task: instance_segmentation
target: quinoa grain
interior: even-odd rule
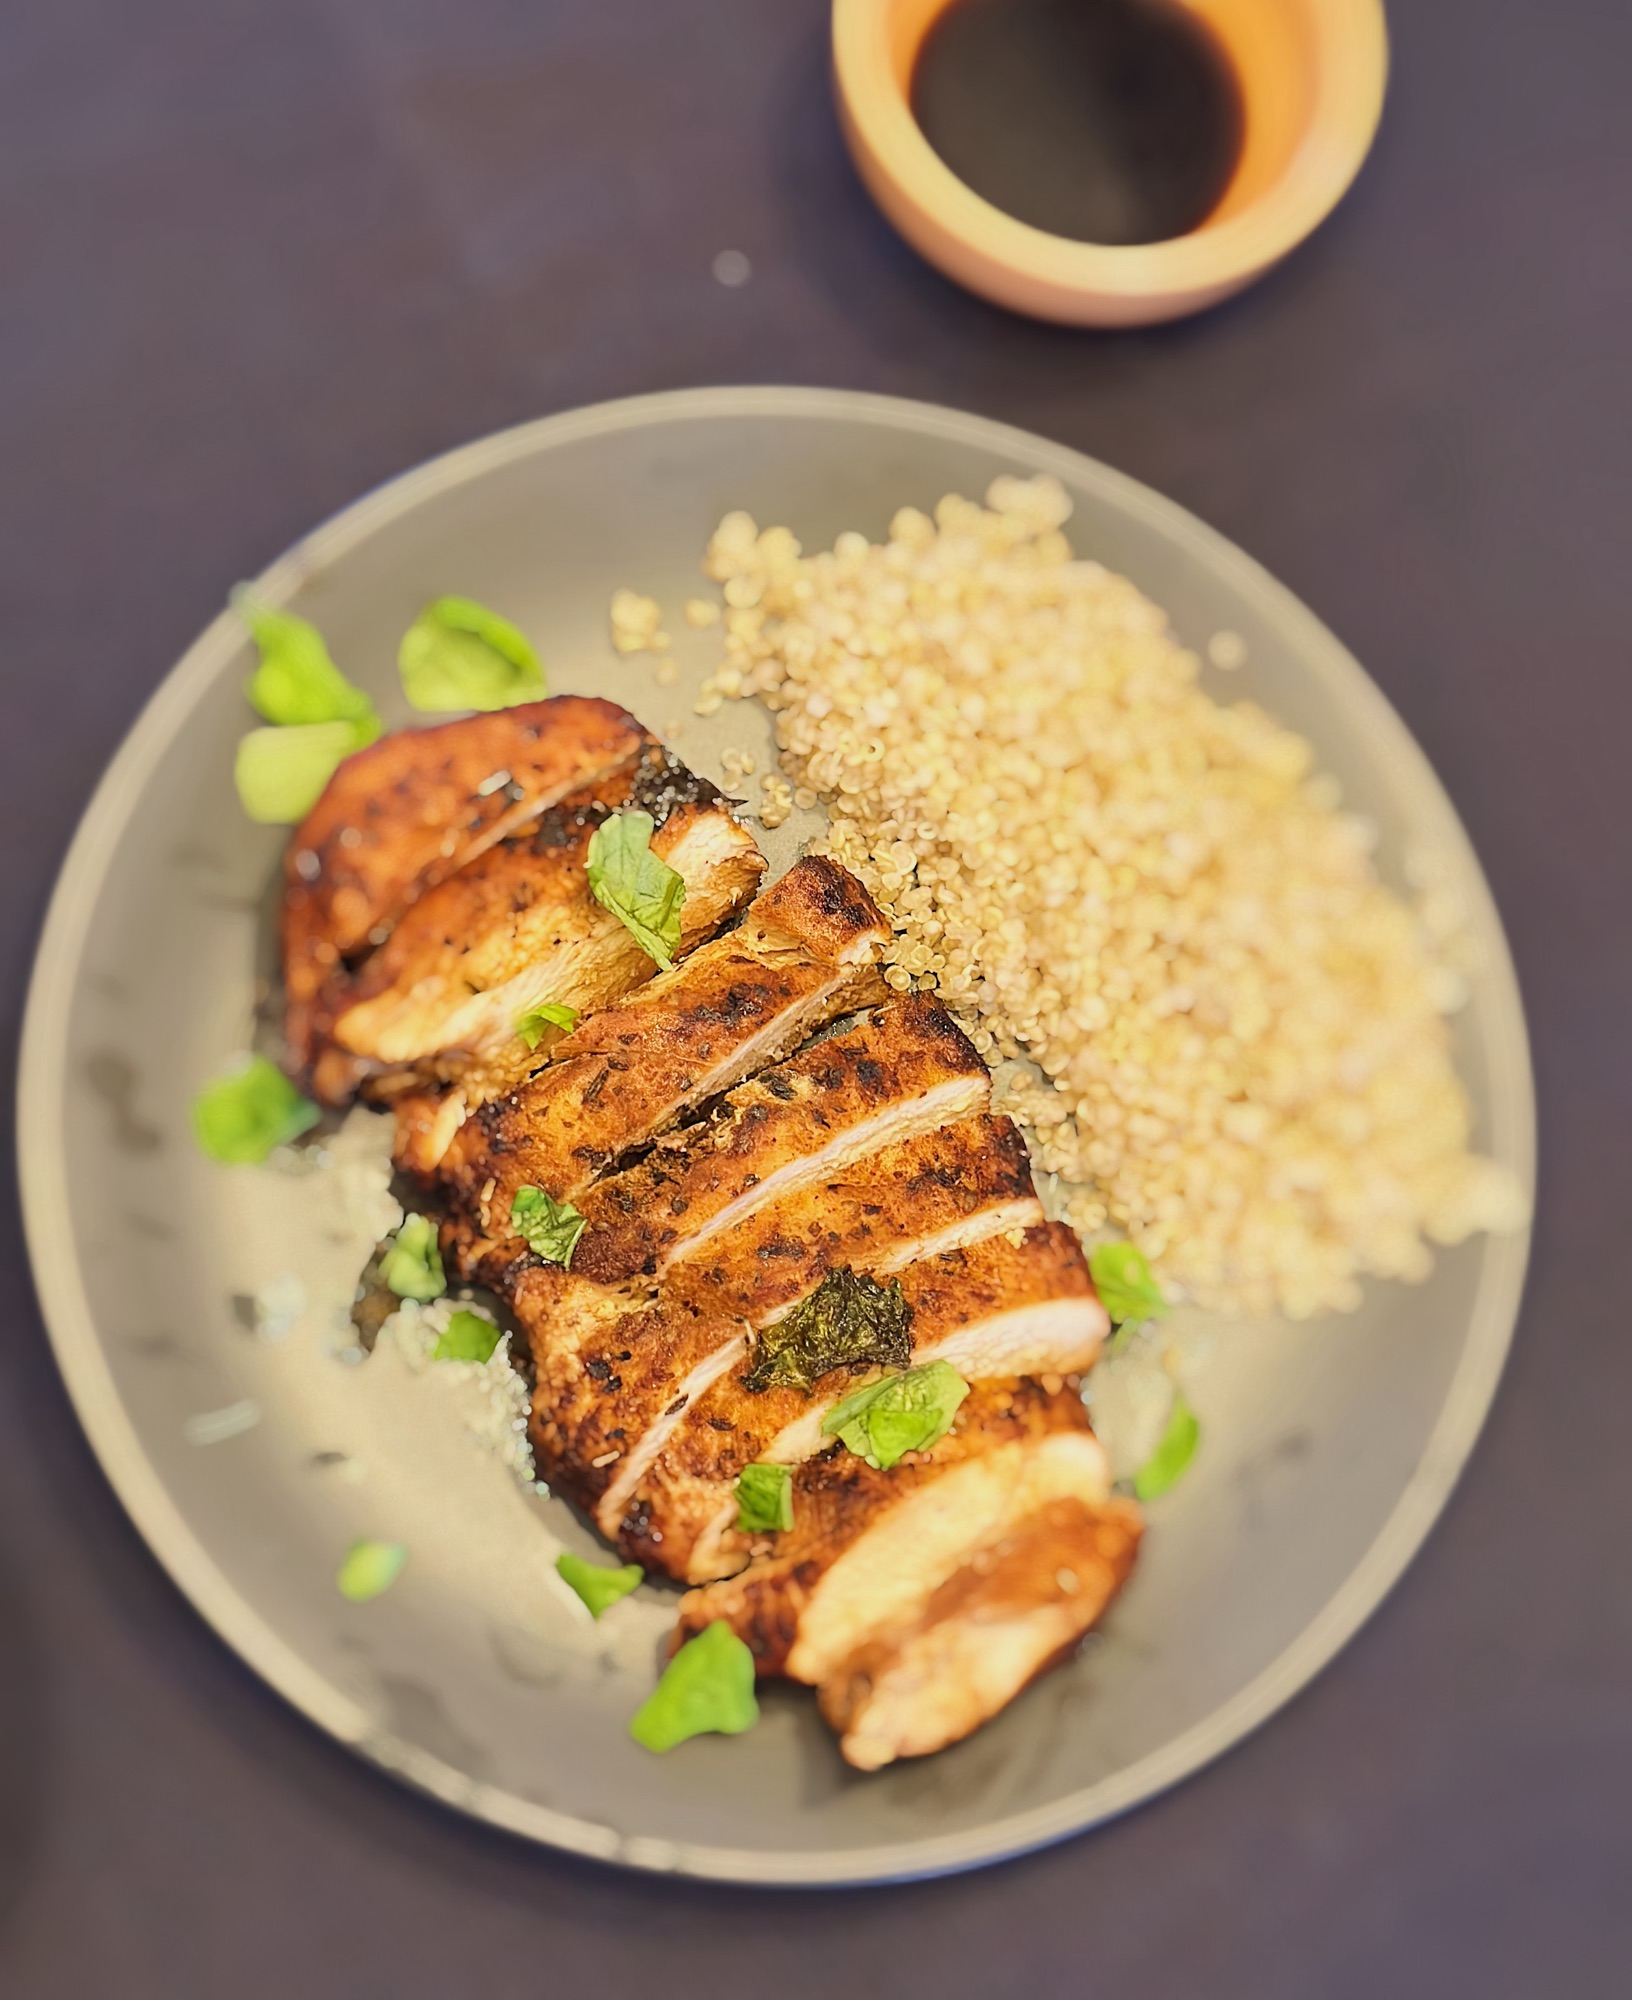
[[[1157,1262],[1167,1283],[1207,1306],[1303,1316],[1357,1305],[1362,1275],[1422,1279],[1432,1265],[1428,1245],[1519,1222],[1524,1199],[1501,1171],[1468,1152],[1469,1122],[1442,1015],[1466,989],[1439,957],[1460,922],[1448,885],[1424,884],[1421,914],[1378,881],[1370,858],[1376,831],[1339,807],[1306,742],[1247,701],[1219,705],[1197,686],[1198,663],[1130,582],[1073,555],[1061,530],[1071,505],[1057,481],[999,478],[982,505],[948,495],[930,516],[903,508],[882,546],[850,532],[808,558],[788,531],[728,514],[710,543],[703,569],[723,587],[725,656],[697,703],[699,714],[755,694],[775,713],[784,778],[765,777],[761,823],[779,825],[795,804],[826,803],[830,828],[815,844],[862,877],[897,927],[885,975],[892,989],[937,988],[989,1061],[1003,1060],[998,1101],[1028,1130],[1039,1167],[1061,1177],[1063,1213],[1084,1234],[1115,1223]],[[1238,666],[1245,649],[1221,633],[1217,665]]]

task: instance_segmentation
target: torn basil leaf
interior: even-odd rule
[[[511,1226],[536,1255],[567,1268],[587,1220],[569,1203],[558,1203],[544,1190],[529,1183],[517,1189],[512,1203]]]
[[[536,1050],[546,1030],[553,1027],[570,1033],[576,1026],[580,1017],[576,1009],[562,1003],[541,1002],[518,1016],[515,1023],[515,1031],[530,1050]]]
[[[387,1287],[400,1298],[426,1303],[441,1297],[448,1289],[438,1246],[438,1232],[432,1218],[410,1213],[397,1231],[391,1247],[382,1261],[381,1276]]]
[[[357,725],[357,748],[379,736],[381,723],[369,697],[346,678],[333,663],[323,636],[315,625],[290,613],[260,605],[243,586],[232,592],[231,603],[251,632],[259,653],[259,664],[246,689],[250,702],[269,724],[295,726],[345,721]]]
[[[927,1449],[946,1433],[969,1390],[963,1378],[945,1361],[933,1361],[858,1389],[833,1407],[821,1423],[823,1436],[837,1436],[847,1448],[880,1470],[890,1470],[907,1452]]]
[[[1161,1316],[1170,1308],[1152,1274],[1147,1258],[1133,1244],[1124,1241],[1096,1244],[1089,1252],[1089,1268],[1100,1299],[1112,1323],[1140,1322]]]
[[[738,1505],[737,1530],[744,1533],[782,1532],[791,1529],[794,1523],[791,1468],[784,1464],[753,1463],[744,1467],[736,1480],[735,1489]]]
[[[598,1620],[606,1610],[636,1589],[645,1578],[640,1565],[632,1564],[613,1569],[594,1564],[570,1552],[563,1552],[555,1561],[558,1573],[585,1605],[592,1617]]]
[[[478,710],[493,711],[542,697],[545,683],[540,662],[531,644],[516,626],[481,604],[459,596],[442,596],[427,607],[405,634],[398,655],[402,684],[411,704],[420,711]]]
[[[588,847],[587,876],[591,892],[600,903],[619,919],[662,970],[670,969],[681,940],[681,911],[686,893],[685,880],[650,849],[655,821],[644,811],[632,810],[612,815],[595,830]]]
[[[260,1163],[279,1145],[290,1142],[320,1121],[319,1107],[302,1096],[285,1075],[265,1057],[257,1054],[235,1071],[209,1084],[193,1101],[191,1118],[200,1148],[213,1159],[226,1164]]]
[[[269,727],[251,730],[239,741],[233,777],[246,816],[260,824],[290,825],[303,820],[317,802],[341,761],[374,738],[352,722],[333,721],[285,727]]]
[[[1137,1473],[1133,1483],[1136,1496],[1142,1503],[1154,1500],[1172,1488],[1188,1468],[1199,1444],[1200,1432],[1199,1420],[1182,1393],[1176,1390],[1164,1432],[1154,1451]]]
[[[363,1602],[376,1597],[391,1587],[400,1575],[410,1554],[405,1544],[376,1540],[360,1540],[352,1545],[337,1572],[336,1583],[343,1596],[354,1602]]]
[[[694,1736],[705,1733],[738,1734],[752,1727],[760,1715],[754,1691],[755,1669],[752,1652],[724,1621],[715,1621],[681,1647],[668,1664],[655,1690],[630,1722],[629,1734],[646,1748],[661,1753]]]
[[[869,1276],[842,1267],[828,1272],[817,1289],[757,1336],[753,1364],[744,1377],[745,1388],[757,1393],[777,1384],[809,1389],[820,1377],[836,1368],[847,1367],[857,1370],[870,1365],[903,1370],[910,1360],[912,1310],[897,1279],[882,1285]]]
[[[432,1359],[485,1363],[490,1360],[504,1331],[491,1320],[470,1310],[462,1308],[454,1312],[432,1352]]]

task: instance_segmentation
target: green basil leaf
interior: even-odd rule
[[[352,1545],[338,1571],[336,1581],[340,1592],[352,1602],[363,1602],[375,1597],[391,1587],[400,1575],[407,1561],[409,1552],[405,1544],[374,1540],[360,1540]]]
[[[426,1303],[441,1297],[448,1288],[438,1246],[438,1232],[435,1224],[427,1215],[409,1214],[397,1231],[391,1247],[381,1262],[381,1276],[384,1283],[398,1298]]]
[[[204,1153],[225,1164],[259,1163],[277,1146],[291,1141],[319,1122],[320,1108],[302,1096],[285,1075],[264,1056],[256,1055],[235,1071],[214,1081],[193,1100],[192,1119],[196,1138]]]
[[[569,1203],[557,1203],[545,1190],[525,1183],[517,1189],[512,1203],[511,1226],[536,1255],[567,1268],[587,1219]]]
[[[818,1288],[756,1337],[753,1363],[743,1378],[745,1388],[756,1394],[777,1384],[809,1390],[819,1378],[839,1367],[849,1367],[858,1374],[868,1364],[903,1370],[910,1362],[912,1309],[897,1278],[881,1285],[871,1277],[841,1266],[827,1273]]]
[[[576,1026],[580,1017],[576,1009],[562,1003],[541,1002],[521,1014],[515,1022],[515,1031],[530,1050],[536,1050],[546,1030],[552,1027],[571,1032]]]
[[[755,1668],[751,1651],[724,1621],[716,1621],[679,1649],[669,1662],[658,1685],[629,1724],[630,1736],[647,1748],[660,1754],[701,1733],[738,1734],[752,1727],[760,1715],[754,1692]]]
[[[1153,1276],[1145,1256],[1132,1244],[1124,1241],[1097,1244],[1089,1251],[1089,1266],[1098,1295],[1110,1319],[1116,1324],[1157,1318],[1170,1309]]]
[[[1175,1485],[1190,1465],[1200,1441],[1200,1421],[1182,1394],[1176,1391],[1162,1439],[1134,1477],[1134,1491],[1140,1501],[1148,1502],[1165,1493]]]
[[[589,885],[595,898],[624,924],[644,950],[665,970],[670,968],[681,941],[681,911],[686,893],[685,880],[650,849],[655,823],[649,814],[635,809],[611,816],[594,832],[588,848],[587,871]]]
[[[735,1489],[738,1505],[737,1530],[746,1533],[783,1532],[794,1526],[791,1468],[784,1464],[753,1463],[744,1467],[736,1481]]]
[[[411,704],[420,711],[476,710],[492,711],[543,697],[544,681],[541,665],[531,644],[514,625],[477,602],[458,596],[443,596],[426,608],[404,636],[398,655],[402,684]]]
[[[636,1589],[644,1579],[644,1571],[635,1563],[612,1570],[589,1562],[575,1554],[564,1552],[557,1558],[556,1567],[561,1577],[578,1596],[597,1621],[606,1610]]]
[[[232,592],[232,604],[249,629],[260,653],[259,665],[247,688],[248,699],[267,722],[282,726],[348,721],[367,731],[360,742],[372,741],[382,727],[369,697],[337,670],[319,628],[292,614],[258,604],[244,586]]]
[[[432,1352],[432,1359],[485,1363],[490,1360],[504,1331],[491,1320],[467,1309],[460,1309],[454,1313]]]
[[[233,773],[240,801],[248,817],[260,824],[294,824],[305,818],[317,802],[341,761],[373,740],[379,726],[366,733],[361,725],[343,720],[282,727],[267,727],[250,731],[239,742]]]
[[[945,1361],[933,1361],[858,1389],[833,1407],[821,1423],[823,1436],[837,1436],[850,1450],[880,1470],[889,1470],[908,1452],[927,1449],[946,1433],[969,1390],[966,1381]]]

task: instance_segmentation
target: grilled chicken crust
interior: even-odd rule
[[[504,1252],[511,1204],[520,1185],[538,1185],[558,1200],[577,1199],[618,1155],[665,1132],[689,1110],[818,1027],[879,997],[883,989],[867,952],[883,941],[882,923],[867,898],[852,906],[856,922],[842,940],[824,936],[823,949],[843,948],[839,961],[815,956],[808,942],[783,925],[798,921],[796,893],[777,902],[773,894],[768,922],[756,906],[740,929],[695,954],[621,1005],[591,1017],[554,1047],[552,1062],[509,1098],[477,1110],[449,1145],[441,1167],[441,1185],[465,1228],[454,1253],[466,1272],[487,1271]],[[607,1283],[632,1274],[587,1248],[587,1235],[574,1258],[575,1272]],[[579,1202],[591,1222],[602,1212],[624,1223],[636,1196],[619,1191],[610,1205]],[[802,1057],[769,1072],[773,1079],[805,1076]],[[816,1065],[825,1074],[834,1073],[836,1058]]]
[[[591,1222],[567,1271],[502,1244],[488,1261],[534,1351],[531,1437],[539,1472],[640,1563],[691,1583],[678,1637],[724,1617],[753,1647],[761,1670],[811,1682],[849,1760],[862,1769],[935,1749],[975,1729],[1089,1629],[1131,1567],[1140,1530],[1137,1510],[1110,1497],[1108,1468],[1075,1388],[1109,1329],[1074,1234],[1041,1218],[1019,1134],[988,1112],[986,1068],[934,1000],[892,1002],[728,1094],[715,1118],[577,1196]],[[841,1369],[811,1387],[747,1388],[755,1334],[839,1265],[896,1277],[912,1310],[913,1359],[947,1358],[974,1384],[947,1437],[884,1473],[821,1436],[821,1417],[858,1379]],[[795,1528],[782,1536],[739,1533],[734,1481],[754,1461],[792,1467]]]
[[[601,943],[605,914],[587,892],[586,863],[589,840],[610,811],[626,805],[644,758],[661,754],[655,744],[633,755],[594,786],[579,789],[542,813],[520,834],[495,843],[456,873],[425,891],[400,919],[387,939],[355,972],[331,978],[311,1007],[315,1094],[331,1103],[346,1102],[359,1086],[376,1099],[393,1100],[416,1085],[434,1090],[470,1066],[459,1061],[459,1030],[479,1026],[482,1002],[539,959],[565,961],[542,969],[557,985],[575,978],[575,991],[532,994],[530,1004],[552,997],[581,1011],[618,995],[620,978],[636,978],[656,968],[624,932],[628,948],[603,975],[604,953],[590,952],[589,978],[582,977],[583,946]],[[487,1095],[520,1078],[499,1076]],[[512,1034],[506,1037],[524,1059],[527,1047]],[[503,1025],[510,1028],[523,1007],[514,1005]],[[498,1055],[487,1035],[489,1059]]]
[[[597,1522],[633,1556],[691,1582],[729,1573],[747,1560],[748,1546],[734,1531],[734,1480],[755,1460],[795,1465],[827,1448],[820,1425],[829,1408],[858,1384],[842,1369],[819,1379],[808,1393],[788,1384],[752,1391],[744,1380],[754,1356],[746,1327],[737,1322],[735,1357],[691,1391],[681,1412],[636,1402],[617,1411],[632,1449],[654,1423],[661,1425],[661,1446],[627,1494],[611,1480],[597,1507]],[[912,1362],[946,1359],[968,1380],[1028,1372],[1073,1378],[1092,1365],[1108,1327],[1075,1236],[1062,1225],[1038,1223],[1014,1241],[1001,1233],[899,1266],[899,1281],[911,1312]],[[583,1344],[581,1367],[623,1341],[616,1323]],[[684,1357],[695,1367],[704,1331],[699,1313]]]
[[[540,1472],[639,1561],[689,1583],[676,1640],[724,1618],[752,1647],[759,1670],[810,1682],[851,1763],[866,1770],[958,1740],[1076,1643],[1129,1572],[1141,1530],[1137,1509],[1110,1496],[1107,1466],[1075,1390],[1108,1328],[1075,1236],[1043,1218],[1020,1133],[990,1111],[987,1067],[941,1005],[925,994],[889,999],[877,965],[889,931],[859,881],[828,859],[807,856],[754,902],[735,929],[713,935],[751,895],[764,861],[707,784],[683,770],[622,709],[571,697],[393,737],[346,762],[289,849],[284,927],[290,1050],[329,1102],[363,1090],[398,1107],[397,1160],[443,1199],[446,1261],[502,1291],[533,1353],[532,1441]],[[756,1338],[839,1268],[898,1282],[910,1310],[913,1360],[948,1359],[973,1386],[946,1437],[883,1473],[821,1435],[821,1418],[866,1372],[751,1391]],[[586,888],[587,841],[608,812],[639,804],[654,812],[654,846],[688,881],[679,962],[663,975]],[[526,1183],[578,1204],[588,1223],[568,1270],[541,1260],[508,1232],[512,1200]],[[755,1460],[792,1468],[795,1526],[779,1536],[739,1533],[734,1481]],[[547,999],[573,1006],[582,1020],[526,1048],[515,1018]]]
[[[749,1213],[701,1254],[669,1263],[665,1294],[737,1316],[756,1326],[797,1301],[834,1268],[889,1275],[919,1257],[1043,1221],[1023,1137],[1010,1119],[985,1113],[898,1142],[837,1169],[833,1177]]]
[[[1109,1468],[1078,1396],[1065,1388],[1052,1393],[1030,1380],[975,1384],[945,1437],[885,1473],[837,1445],[793,1475],[793,1529],[762,1539],[759,1558],[736,1576],[710,1584],[682,1598],[678,1637],[684,1638],[723,1618],[750,1646],[759,1672],[823,1683],[866,1641],[921,1618],[939,1588],[983,1548],[1055,1498],[1074,1498],[1098,1510],[1110,1499]]]
[[[635,1559],[690,1583],[733,1572],[749,1560],[750,1543],[734,1531],[734,1480],[755,1460],[796,1464],[829,1448],[820,1420],[858,1379],[842,1368],[818,1379],[809,1392],[787,1384],[751,1391],[743,1379],[753,1359],[750,1322],[715,1308],[705,1293],[686,1297],[667,1287],[607,1287],[525,1258],[512,1267],[507,1286],[514,1314],[529,1339],[536,1367],[530,1438],[542,1476],[591,1512],[604,1533]],[[970,1375],[1009,1375],[1019,1366],[1072,1379],[1094,1359],[1106,1325],[1074,1237],[1060,1225],[1038,1225],[1013,1242],[1001,1234],[902,1266],[902,1289],[913,1306],[914,1361],[963,1352],[991,1357],[987,1366],[965,1368]],[[1001,1329],[1032,1316],[1020,1346]]]
[[[588,885],[586,856],[595,830],[623,800],[578,794],[570,813],[545,815],[530,838],[504,843],[424,896],[357,978],[354,995],[333,1026],[333,1041],[364,1070],[460,1081],[476,1100],[520,1081],[542,1063],[515,1032],[517,1019],[548,999],[589,1012],[653,976],[656,964],[621,921],[594,898]],[[652,850],[685,879],[680,951],[707,938],[749,898],[765,865],[749,834],[716,802],[688,802],[675,806],[652,836]]]
[[[282,942],[290,1059],[304,1072],[314,1055],[312,1004],[343,962],[383,938],[404,909],[420,895],[569,794],[608,775],[651,740],[631,715],[611,702],[565,695],[424,729],[395,732],[345,760],[291,841],[286,855]]]
[[[864,1770],[936,1750],[969,1734],[1074,1645],[1098,1617],[1131,1568],[1140,1533],[1138,1509],[1109,1495],[1105,1456],[1087,1428],[1079,1398],[1021,1382],[981,1384],[971,1391],[951,1434],[886,1475],[841,1451],[808,1466],[795,1478],[795,1529],[771,1538],[761,1559],[740,1575],[683,1598],[677,1640],[724,1619],[748,1644],[761,1674],[782,1674],[811,1684],[849,1762]]]
[[[604,1283],[663,1274],[674,1262],[709,1253],[715,1240],[770,1202],[819,1184],[879,1147],[984,1109],[990,1094],[990,1076],[976,1051],[938,1001],[914,995],[882,1007],[855,1028],[836,1034],[729,1093],[718,1117],[599,1186],[580,1204],[590,1223],[573,1263],[576,1272]]]
[[[505,1108],[490,1115],[502,1151],[508,1128],[527,1118],[541,1119],[565,1139],[583,1108],[557,1078],[528,1091],[527,1083],[554,1060],[596,1055],[621,1075],[634,1048],[647,1059],[633,1086],[614,1090],[599,1121],[617,1140],[618,1150],[647,1142],[700,1098],[734,1081],[757,1060],[767,1060],[831,1014],[872,998],[878,975],[870,965],[801,968],[779,950],[770,965],[753,958],[742,933],[697,947],[697,941],[740,907],[762,863],[743,831],[718,808],[705,812],[682,808],[654,837],[653,846],[687,881],[678,967],[654,980],[655,963],[585,890],[575,908],[556,907],[548,950],[525,972],[526,992],[504,996],[486,1052],[455,1063],[459,1083],[443,1090],[415,1090],[397,1100],[396,1166],[429,1186],[447,1162],[444,1179],[465,1219],[469,1250],[460,1267],[474,1273],[494,1247],[484,1239],[490,1213],[501,1217],[470,1161],[482,1157],[490,1141],[474,1132],[448,1162],[453,1141],[471,1111],[510,1089]],[[533,1051],[517,1038],[498,1039],[509,1007],[519,1013],[548,996],[594,1016],[591,1031],[547,1030]],[[564,1198],[580,1177],[581,1151],[558,1191]],[[642,1084],[650,1103],[645,1118],[637,1116],[633,1092]],[[459,1175],[478,1195],[475,1204],[458,1201]],[[622,1007],[610,1003],[633,991],[635,997]]]

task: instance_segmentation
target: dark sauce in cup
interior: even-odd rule
[[[1143,244],[1173,239],[1198,227],[1222,199],[1242,150],[1243,108],[1235,71],[1217,35],[1180,0],[953,0],[927,33],[911,79],[912,112],[933,149],[969,188],[1014,218],[1058,236],[1105,245]]]

